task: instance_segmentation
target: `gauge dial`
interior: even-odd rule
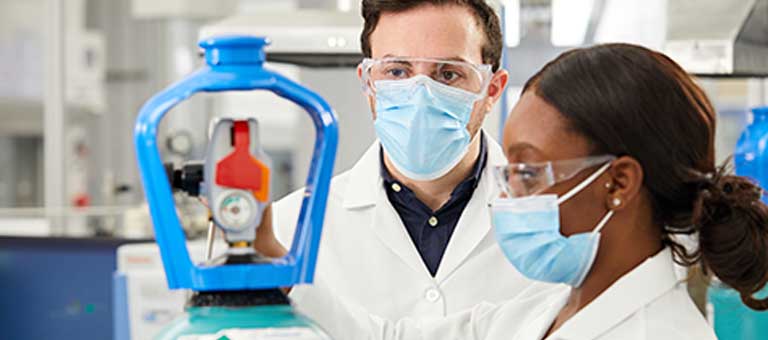
[[[241,229],[248,226],[249,221],[252,219],[253,215],[257,210],[254,205],[254,201],[246,192],[233,190],[224,193],[218,206],[219,216],[224,227],[235,229]]]

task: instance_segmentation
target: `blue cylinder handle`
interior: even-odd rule
[[[267,39],[259,37],[237,36],[226,36],[203,40],[198,45],[205,50],[206,65],[198,70],[154,96],[142,107],[135,125],[134,138],[140,172],[167,278],[170,289],[186,288],[198,291],[259,289],[281,287],[312,282],[325,212],[327,196],[333,169],[338,140],[338,130],[336,116],[326,101],[314,92],[278,74],[263,68],[265,57],[264,47],[268,44]],[[304,196],[292,245],[288,255],[271,263],[216,266],[197,266],[192,263],[187,249],[185,236],[176,211],[171,189],[160,156],[157,141],[158,125],[166,113],[176,105],[198,92],[244,91],[263,90],[270,91],[301,106],[311,117],[316,130],[316,138]]]

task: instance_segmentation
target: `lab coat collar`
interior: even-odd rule
[[[354,209],[372,206],[376,204],[377,194],[382,185],[382,179],[379,170],[379,154],[381,146],[377,139],[365,152],[358,162],[356,163],[350,171],[350,178],[345,190],[343,207],[347,209]]]
[[[486,166],[471,199],[465,208],[454,231],[453,235],[450,239],[435,277],[438,282],[443,282],[459,267],[483,239],[490,233],[491,225],[490,212],[488,206],[499,194],[492,171],[495,167],[507,164],[506,157],[497,142],[486,133],[482,133],[486,139],[488,157]]]
[[[377,140],[366,152],[350,172],[350,179],[345,190],[344,209],[366,209],[374,207],[371,226],[375,234],[395,253],[413,269],[431,276],[421,259],[398,215],[387,199],[380,172],[379,151],[380,145]],[[498,194],[491,170],[494,166],[506,164],[506,159],[500,146],[487,133],[483,133],[486,139],[488,155],[487,163],[481,178],[453,233],[435,277],[436,282],[441,282],[448,278],[464,261],[490,231],[490,218],[487,206]]]
[[[348,209],[362,208],[375,205],[377,201],[377,195],[378,189],[382,187],[383,180],[381,176],[379,154],[381,147],[380,143],[377,139],[365,152],[358,162],[356,163],[350,171],[350,179],[346,187],[345,192],[343,206]],[[484,185],[482,183],[490,184],[490,188],[495,188],[492,175],[489,170],[495,166],[506,164],[506,159],[501,148],[496,141],[486,133],[482,132],[486,143],[488,155],[487,163],[478,188]],[[485,190],[484,196],[476,196],[487,198],[486,196],[497,194],[495,190]]]
[[[647,260],[617,281],[593,301],[575,315],[547,339],[580,340],[585,340],[597,338],[642,308],[674,288],[680,283],[675,274],[672,253],[668,247]]]

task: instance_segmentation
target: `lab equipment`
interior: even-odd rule
[[[768,27],[768,0],[700,0],[696,1],[666,1],[666,30],[663,52],[678,63],[688,72],[702,76],[727,77],[741,76],[754,77],[765,77],[768,73],[768,38],[765,32]]]
[[[113,308],[114,340],[145,339],[151,339],[177,318],[183,315],[188,292],[183,290],[168,290],[159,249],[156,242],[143,242],[139,243],[122,245],[117,250],[117,269],[113,277]],[[192,260],[196,262],[205,262],[206,244],[197,240],[188,242],[187,246]],[[213,248],[216,256],[224,254],[227,244],[219,238]],[[108,338],[104,336],[98,339]]]
[[[766,148],[766,142],[768,139],[768,107],[761,107],[752,109],[751,120],[738,140],[734,154],[734,161],[735,171],[738,175],[748,177],[757,182],[761,188],[768,188],[768,148]],[[764,195],[762,201],[768,203],[768,198]]]
[[[136,121],[135,138],[139,166],[169,287],[173,289],[186,288],[194,292],[187,305],[186,314],[168,327],[158,339],[237,339],[243,337],[266,339],[327,339],[326,335],[311,321],[294,311],[287,298],[278,288],[312,282],[338,137],[335,114],[324,100],[313,92],[262,66],[266,58],[264,47],[269,43],[265,38],[244,36],[224,36],[202,40],[199,45],[205,52],[206,66],[153,97],[143,107]],[[252,243],[269,199],[269,164],[259,146],[257,122],[251,119],[241,120],[223,119],[215,123],[206,157],[203,180],[200,186],[207,196],[214,223],[224,232],[229,248],[224,256],[199,265],[193,265],[186,247],[183,230],[175,211],[171,188],[157,148],[157,127],[164,115],[174,106],[197,92],[243,91],[268,90],[299,105],[311,115],[316,131],[315,146],[293,244],[288,254],[280,259],[268,259],[255,252]]]
[[[751,310],[742,303],[739,293],[716,280],[709,288],[707,294],[708,303],[707,307],[708,317],[714,328],[719,340],[742,340],[765,339],[768,335],[768,313]],[[757,296],[765,296],[768,290],[765,290]]]
[[[276,5],[267,6],[251,13],[244,11],[234,11],[232,15],[203,27],[200,33],[201,38],[233,33],[250,35],[255,34],[269,36],[275,43],[270,45],[269,62],[278,62],[315,68],[328,67],[355,67],[363,57],[359,36],[363,21],[358,10],[330,10],[314,8],[299,8],[289,5],[290,1],[280,2],[285,3],[288,8],[275,8]]]
[[[12,237],[0,236],[0,312],[0,324],[2,328],[2,339],[72,339],[95,340],[110,339],[112,335],[113,306],[111,273],[115,270],[115,250],[118,246],[136,241],[106,238]]]
[[[739,293],[716,281],[708,290],[708,313],[720,340],[739,340],[768,338],[768,314],[751,310],[742,303]],[[768,139],[768,107],[760,107],[752,109],[752,119],[739,139],[734,155],[735,171],[737,175],[748,177],[757,182],[761,188],[768,188],[768,154],[765,143]],[[768,198],[764,194],[762,201],[768,203]],[[766,294],[768,289],[764,289],[761,294]]]

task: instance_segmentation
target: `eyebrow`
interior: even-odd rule
[[[453,56],[455,57],[445,58],[440,58],[444,60],[456,61],[469,63],[473,63],[459,56]]]
[[[521,143],[516,143],[509,146],[506,150],[506,152],[507,156],[511,156],[517,154],[518,154],[524,151],[529,151],[534,152],[538,154],[542,154],[541,150],[540,150],[531,144],[523,142]]]
[[[426,59],[432,59],[450,61],[456,61],[460,62],[473,63],[459,56],[452,56],[454,57],[442,58],[429,57],[429,58],[423,57]],[[383,58],[423,58],[421,57],[410,57],[396,56],[391,54],[387,54],[382,57]]]

